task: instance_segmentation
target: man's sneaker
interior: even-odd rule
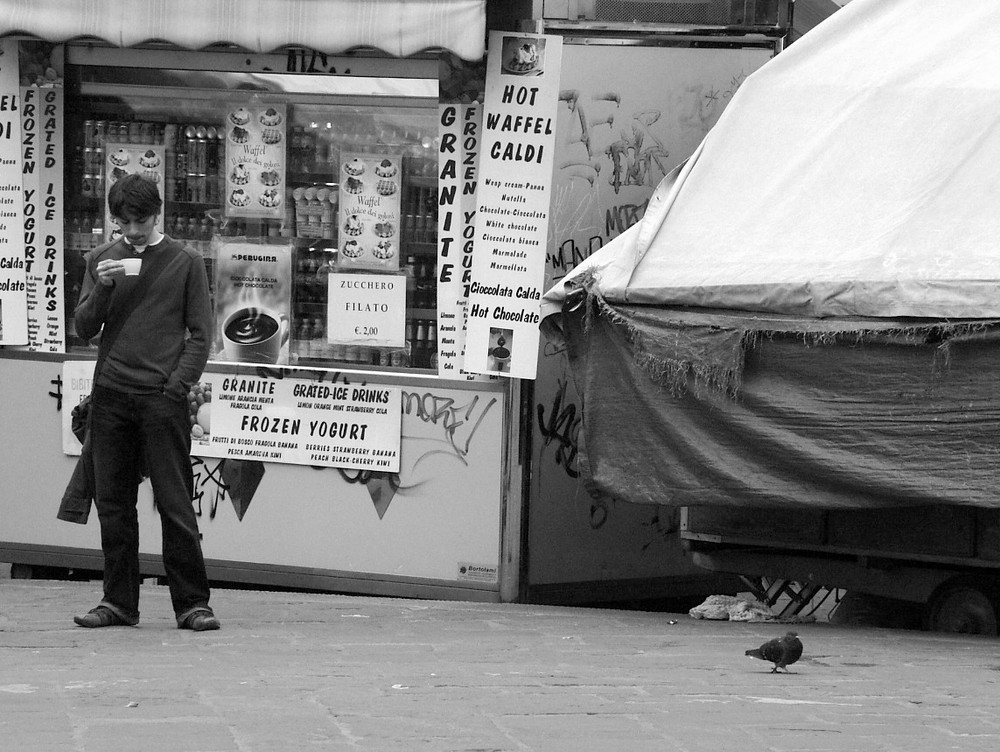
[[[207,631],[220,629],[221,623],[209,609],[200,609],[192,612],[177,626],[181,629],[189,629],[195,631]]]
[[[85,614],[74,616],[73,619],[76,624],[83,627],[91,628],[95,628],[115,626],[136,626],[140,620],[136,617],[126,619],[108,607],[103,605],[99,605]]]

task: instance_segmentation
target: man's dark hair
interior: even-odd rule
[[[162,200],[156,183],[138,174],[129,174],[116,181],[111,187],[108,194],[108,205],[111,216],[123,219],[142,219],[158,213],[162,206]]]

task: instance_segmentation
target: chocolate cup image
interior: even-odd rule
[[[488,352],[491,357],[496,370],[502,372],[508,372],[511,359],[511,351],[505,347],[506,340],[501,334],[497,340],[497,345]]]
[[[224,354],[228,361],[274,364],[278,362],[282,346],[287,342],[289,335],[288,317],[260,307],[242,307],[232,312],[225,318],[222,328]]]

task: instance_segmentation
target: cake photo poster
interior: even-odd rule
[[[286,108],[282,105],[253,103],[228,110],[224,124],[226,173],[225,210],[227,216],[233,217],[281,219],[284,215],[286,152]]]
[[[217,252],[215,308],[215,322],[212,359],[220,361],[265,364],[287,364],[289,360],[289,345],[291,321],[292,249],[288,246],[232,242],[220,244]]]
[[[400,267],[399,254],[401,222],[400,197],[401,156],[397,154],[379,154],[343,153],[340,170],[338,270],[398,271]]]
[[[165,163],[165,149],[164,145],[108,142],[105,148],[105,187],[104,192],[105,230],[104,241],[116,239],[121,233],[111,214],[107,198],[111,188],[118,180],[127,175],[137,173],[155,183],[162,198],[164,187]],[[164,229],[164,217],[162,211],[156,220],[156,229],[162,233]]]

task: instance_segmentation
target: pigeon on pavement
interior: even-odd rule
[[[770,661],[775,664],[772,673],[777,673],[779,668],[783,668],[788,673],[787,666],[795,662],[802,656],[803,646],[795,632],[788,632],[784,637],[772,639],[755,649],[747,650],[745,655],[761,660]]]

